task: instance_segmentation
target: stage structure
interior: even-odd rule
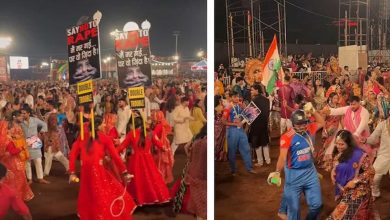
[[[226,19],[227,37],[228,49],[229,67],[243,70],[243,69],[248,58],[263,58],[268,47],[264,44],[269,44],[272,40],[275,33],[278,38],[280,47],[279,49],[280,53],[285,54],[287,53],[286,31],[286,5],[285,0],[225,0],[226,8]]]
[[[370,1],[371,7],[370,5],[371,11],[370,16],[370,39],[371,39],[370,43],[369,60],[375,62],[381,63],[385,62],[390,63],[390,39],[389,41],[390,33],[390,0],[380,0],[376,1]]]
[[[376,1],[364,0],[339,0],[339,33],[338,37],[339,47],[345,47],[354,45],[359,47],[359,53],[367,52],[368,59],[370,62],[377,63],[390,63],[390,42],[388,39],[390,35],[390,0],[380,0]],[[365,47],[367,51],[363,51]]]

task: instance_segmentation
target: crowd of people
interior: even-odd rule
[[[145,109],[132,109],[128,104],[127,91],[119,88],[116,81],[100,80],[94,82],[93,105],[78,106],[75,86],[71,86],[66,82],[18,81],[2,82],[0,89],[0,219],[4,219],[11,207],[26,219],[33,218],[24,202],[34,199],[34,194],[30,184],[50,184],[46,177],[50,175],[53,161],[58,161],[63,167],[64,175],[69,175],[69,183],[80,183],[77,209],[75,213],[82,219],[130,219],[137,206],[171,203],[176,212],[186,211],[200,219],[206,219],[206,183],[207,177],[206,148],[207,144],[206,119],[206,93],[205,80],[181,79],[155,79],[152,86],[145,88]],[[175,179],[173,172],[175,150],[181,148],[187,153],[187,163],[183,170],[183,176]],[[36,179],[32,172],[31,164],[35,165]],[[76,171],[80,163],[80,174]],[[173,183],[172,189],[167,188]],[[84,114],[80,115],[82,109]]]
[[[269,95],[259,79],[250,85],[244,72],[230,72],[221,64],[215,74],[214,138],[215,144],[215,161],[229,161],[232,176],[236,176],[236,155],[238,149],[244,162],[246,170],[251,173],[258,172],[253,168],[271,164],[269,153],[270,133],[277,130],[280,137],[280,150],[275,172],[270,173],[268,180],[270,184],[280,183],[280,173],[284,170],[285,184],[278,216],[282,219],[300,219],[300,196],[302,192],[305,197],[309,208],[307,219],[316,219],[322,209],[321,188],[319,182],[320,175],[316,169],[322,169],[328,173],[335,190],[335,200],[338,204],[327,219],[374,219],[373,203],[380,195],[380,183],[383,176],[390,174],[390,145],[388,141],[390,136],[390,74],[383,65],[371,65],[367,69],[359,68],[355,71],[350,71],[348,66],[340,68],[336,57],[324,58],[315,58],[309,55],[283,57],[283,73],[282,85],[277,85]],[[251,101],[261,110],[261,114],[249,126],[239,115]]]

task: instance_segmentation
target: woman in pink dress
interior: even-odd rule
[[[17,148],[12,140],[11,136],[9,135],[8,128],[8,121],[0,121],[0,163],[4,164],[8,170],[7,175],[5,178],[4,183],[5,184],[12,188],[17,192],[19,197],[26,201],[31,200],[34,196],[28,183],[26,178],[25,169],[25,163],[21,160],[19,156],[21,149]]]
[[[154,160],[158,169],[163,177],[166,184],[173,182],[173,175],[172,171],[174,162],[174,160],[169,140],[168,141],[167,135],[173,131],[171,127],[165,119],[162,111],[159,111],[154,114],[154,119],[157,123],[154,128],[153,133],[155,139],[161,142],[162,148],[156,149],[156,153],[154,157]]]
[[[71,174],[69,178],[70,182],[76,180],[75,170],[76,160],[80,153],[81,174],[80,179],[81,179],[78,200],[78,204],[77,208],[80,219],[91,220],[99,219],[110,220],[130,220],[132,214],[136,207],[132,197],[126,191],[125,187],[109,172],[104,168],[103,163],[107,151],[115,163],[125,181],[130,181],[131,177],[128,173],[124,164],[121,160],[115,149],[114,145],[111,139],[100,131],[96,130],[96,138],[94,141],[90,136],[90,132],[84,132],[84,141],[79,137],[75,142],[70,153],[70,164],[69,171]],[[96,116],[95,121],[95,128],[100,130],[103,118]],[[122,203],[120,198],[122,198]]]
[[[119,153],[130,147],[132,152],[127,159],[127,170],[135,176],[128,185],[128,190],[129,192],[135,200],[138,206],[153,204],[159,204],[169,202],[170,198],[170,194],[161,174],[157,168],[153,159],[151,152],[152,143],[156,145],[160,148],[162,148],[162,143],[151,136],[152,132],[147,132],[142,117],[138,116],[134,117],[134,125],[127,134],[124,140],[117,149]],[[130,118],[129,123],[132,123],[132,118]]]

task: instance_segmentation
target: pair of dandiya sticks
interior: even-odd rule
[[[79,113],[80,121],[80,136],[81,140],[84,140],[84,123],[83,119],[84,117],[84,113],[83,109],[80,109],[80,115]],[[95,132],[94,115],[94,111],[92,106],[91,110],[90,115],[92,131],[91,132],[92,138],[95,139]],[[129,110],[131,111],[132,124],[133,128],[133,135],[135,138],[135,114],[133,110]],[[144,134],[146,138],[146,125],[145,120],[146,122],[146,117],[145,113],[142,113],[143,123]]]

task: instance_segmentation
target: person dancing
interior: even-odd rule
[[[278,215],[281,219],[297,220],[301,218],[300,211],[300,196],[303,191],[309,207],[309,211],[306,219],[315,220],[319,214],[322,207],[321,190],[317,173],[313,160],[312,151],[314,147],[313,143],[315,135],[318,129],[322,128],[325,123],[321,115],[312,108],[307,110],[314,116],[316,122],[310,123],[304,110],[297,110],[292,113],[291,118],[293,128],[288,130],[280,139],[280,152],[275,172],[270,173],[268,180],[276,177],[280,179],[280,171],[284,168],[286,181],[285,179],[284,192],[282,202]]]
[[[332,182],[335,186],[335,197],[338,204],[337,205],[332,213],[326,220],[352,219],[363,219],[367,220],[374,219],[373,212],[371,194],[371,186],[375,172],[375,171],[371,164],[370,159],[364,151],[358,147],[351,132],[347,130],[340,130],[336,136],[336,148],[334,154],[334,167],[331,173],[331,178]]]
[[[383,176],[390,172],[390,117],[388,117],[387,120],[380,122],[377,126],[374,131],[367,139],[361,137],[361,142],[373,145],[380,141],[380,146],[378,150],[376,159],[373,165],[375,171],[375,175],[373,181],[372,191],[372,195],[375,199],[380,197],[380,184]]]
[[[23,217],[24,220],[32,220],[32,217],[28,207],[27,206],[23,201],[22,198],[17,195],[17,192],[5,184],[4,183],[4,179],[7,174],[7,169],[4,165],[0,163],[0,215],[0,219],[6,218],[5,217],[10,208],[12,208],[14,212],[18,213],[19,215]]]
[[[167,136],[172,130],[171,126],[167,122],[164,117],[164,113],[162,111],[158,111],[154,113],[155,120],[157,124],[155,126],[153,132],[154,137],[162,143],[162,149],[156,149],[157,151],[154,157],[154,160],[158,169],[162,175],[166,184],[173,182],[173,175],[172,171],[174,162],[173,154],[171,149],[169,140],[168,140]]]
[[[185,150],[188,152],[190,158],[187,172],[185,177],[185,181],[191,188],[190,195],[190,199],[188,205],[188,209],[190,213],[194,213],[197,217],[197,220],[202,220],[207,219],[207,125],[204,125],[200,132],[195,136],[192,144],[188,145],[188,149]]]
[[[328,115],[325,119],[325,124],[324,128],[322,132],[323,147],[320,149],[316,155],[316,160],[319,167],[324,169],[329,172],[332,168],[332,156],[334,148],[334,140],[337,132],[341,127],[341,116],[334,116]],[[338,94],[334,92],[329,95],[329,97],[327,102],[327,106],[331,108],[337,108],[339,99]]]
[[[153,137],[151,132],[147,132],[146,122],[144,120],[140,115],[133,114],[129,122],[134,122],[126,136],[124,141],[117,147],[119,154],[130,146],[133,152],[127,159],[127,168],[130,173],[134,174],[134,179],[128,185],[127,190],[134,198],[138,206],[153,204],[159,204],[169,202],[170,196],[167,186],[166,186],[162,176],[156,166],[151,153],[152,142],[160,148],[162,148],[162,142]]]
[[[111,139],[97,129],[101,129],[102,119],[100,116],[96,116],[94,121],[96,130],[96,139],[92,138],[89,132],[84,134],[84,141],[79,137],[74,143],[70,152],[69,169],[70,174],[69,181],[71,182],[78,178],[75,173],[76,159],[80,153],[81,173],[81,178],[77,209],[80,219],[85,220],[99,219],[110,220],[116,220],[118,219],[129,220],[133,218],[131,216],[136,206],[131,196],[125,192],[125,188],[121,184],[114,176],[104,168],[103,163],[106,150],[119,169],[125,182],[130,181],[132,177],[127,171],[125,166],[116,151],[113,143]],[[120,195],[123,195],[123,211],[120,206],[120,202],[115,202],[115,198],[120,198]]]
[[[25,164],[20,158],[19,154],[21,153],[21,149],[17,148],[11,138],[9,134],[8,125],[8,121],[0,121],[0,162],[4,164],[8,170],[8,174],[5,178],[3,182],[15,190],[18,196],[25,201],[31,200],[34,196],[34,195],[28,183],[27,182],[25,170]]]

